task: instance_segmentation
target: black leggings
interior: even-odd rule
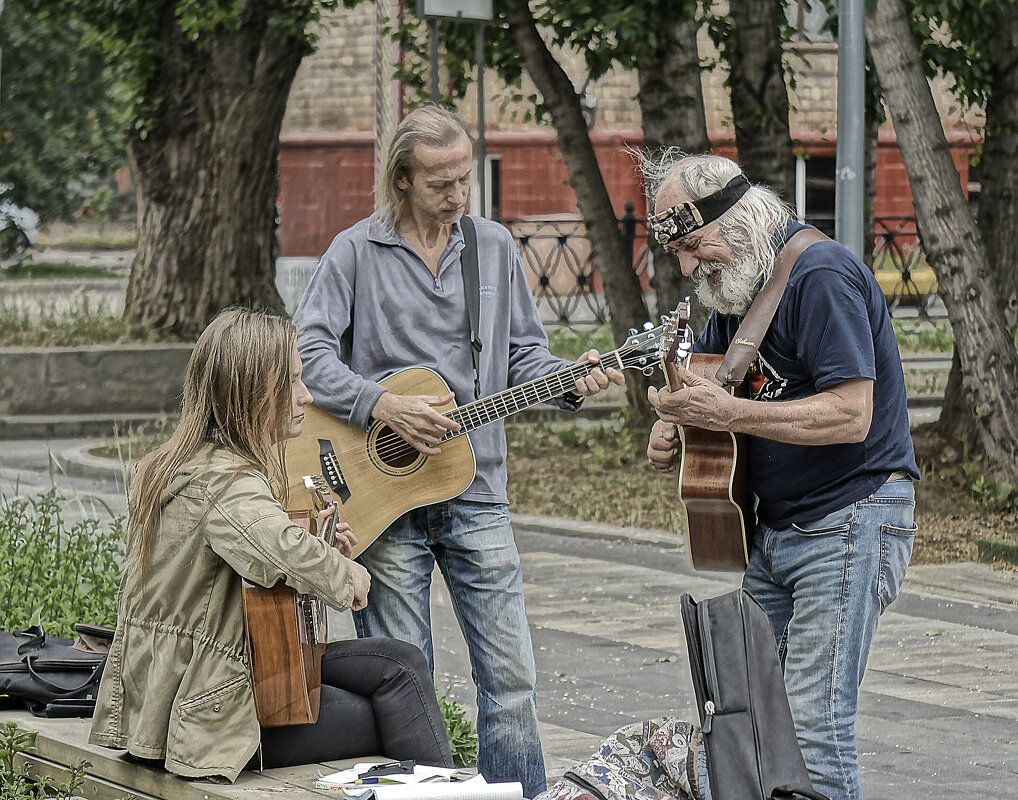
[[[263,767],[270,768],[375,755],[401,760],[411,759],[422,764],[451,767],[453,763],[444,723],[439,708],[429,667],[423,653],[414,645],[388,638],[377,637],[330,643],[323,658],[320,714],[317,722],[309,725],[262,728]]]

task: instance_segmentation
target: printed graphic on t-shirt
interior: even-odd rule
[[[781,376],[766,360],[762,355],[758,353],[755,368],[751,373],[749,383],[750,398],[754,400],[774,400],[779,398],[788,384],[788,379]]]

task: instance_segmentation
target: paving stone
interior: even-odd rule
[[[549,779],[590,755],[604,738],[621,725],[657,716],[697,719],[679,611],[679,595],[688,591],[697,599],[720,594],[738,585],[740,575],[692,572],[686,552],[664,533],[528,517],[516,524],[538,669],[538,706]],[[900,598],[883,614],[862,688],[857,725],[865,800],[923,800],[963,796],[1018,799],[1018,575],[996,571],[986,565],[967,563],[912,567]],[[469,660],[444,584],[436,571],[433,610],[437,686],[474,713],[476,709]],[[44,444],[0,442],[0,491],[49,485]],[[112,502],[122,493],[104,479],[59,475],[54,479],[75,491]],[[338,636],[353,635],[348,613],[330,616],[330,627]],[[82,443],[52,442],[58,455]]]

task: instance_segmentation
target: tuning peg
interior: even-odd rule
[[[646,321],[643,325],[643,330],[646,331],[652,330],[655,327],[652,322],[648,321]]]
[[[636,335],[638,331],[637,330],[636,328],[630,328],[628,332],[630,336],[632,336]]]
[[[644,375],[649,377],[654,374],[655,367],[649,365],[644,367],[640,370]]]

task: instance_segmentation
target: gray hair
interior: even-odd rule
[[[718,220],[724,238],[733,249],[751,252],[762,262],[772,266],[776,253],[772,235],[787,224],[792,215],[791,210],[774,191],[764,186],[753,184],[740,200]],[[663,187],[674,179],[680,180],[684,192],[693,200],[698,200],[721,189],[733,178],[741,173],[740,166],[730,159],[714,154],[689,155],[673,147],[662,150],[655,156],[641,154],[640,166],[647,188],[649,200],[653,204]]]
[[[459,115],[439,106],[427,105],[410,112],[398,125],[388,146],[384,173],[376,194],[376,210],[382,222],[392,228],[406,204],[406,191],[396,186],[399,178],[404,177],[410,180],[418,164],[415,155],[415,149],[419,145],[441,148],[453,145],[465,134],[473,149],[473,139],[465,122]]]

